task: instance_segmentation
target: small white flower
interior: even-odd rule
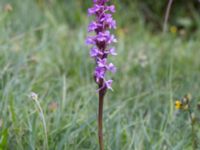
[[[32,92],[30,94],[30,98],[34,100],[38,100],[38,95],[36,93]]]
[[[143,53],[145,52],[140,52],[138,55],[138,62],[141,66],[141,67],[145,68],[148,64],[148,59],[146,54]]]

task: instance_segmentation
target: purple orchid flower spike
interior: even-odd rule
[[[110,29],[115,29],[116,27],[116,22],[112,17],[112,13],[116,12],[115,11],[115,7],[116,6],[112,5],[109,6],[105,4],[110,0],[93,0],[94,5],[93,6],[93,7],[88,9],[88,14],[89,16],[94,15],[96,19],[89,24],[88,28],[88,32],[92,32],[92,31],[96,33],[96,35],[90,36],[88,36],[86,40],[86,44],[91,45],[95,45],[91,48],[90,53],[90,55],[96,62],[97,67],[96,67],[94,75],[95,81],[99,85],[99,89],[103,89],[105,94],[106,89],[112,89],[110,88],[101,88],[106,84],[103,82],[108,81],[105,76],[107,71],[111,71],[113,73],[117,72],[116,71],[116,67],[111,63],[107,64],[107,59],[108,55],[112,55],[113,56],[117,55],[117,54],[114,47],[111,47],[111,44],[117,42],[115,36],[111,34]],[[105,70],[103,76],[97,76],[96,73],[99,70]]]
[[[118,42],[117,41],[115,37],[109,30],[114,29],[116,29],[116,22],[113,18],[112,15],[115,11],[115,6],[113,5],[107,5],[108,0],[93,0],[94,5],[93,6],[93,7],[88,9],[88,15],[90,16],[94,15],[95,16],[95,20],[90,23],[88,27],[88,32],[94,32],[97,34],[88,36],[86,40],[86,44],[90,45],[94,45],[93,46],[90,51],[90,57],[94,59],[96,63],[96,65],[94,73],[94,79],[98,86],[99,98],[99,103],[98,124],[98,130],[100,150],[103,150],[103,137],[102,130],[103,102],[105,94],[107,90],[107,89],[112,90],[112,86],[113,80],[109,79],[106,79],[106,72],[108,71],[114,73],[116,72],[116,68],[113,63],[109,63],[107,59],[109,55],[115,56],[117,54],[114,47],[112,47],[112,43]]]

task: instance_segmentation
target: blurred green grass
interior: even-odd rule
[[[79,12],[76,3],[70,5],[66,5],[67,9],[63,11],[60,5],[54,4],[55,7],[41,6],[34,1],[6,0],[1,0],[0,6],[0,120],[0,150],[9,149],[43,149],[43,145],[45,137],[41,119],[34,102],[28,96],[32,91],[38,94],[41,105],[44,111],[47,125],[49,149],[68,150],[79,150],[98,149],[97,128],[96,120],[98,104],[97,97],[95,90],[96,86],[93,82],[92,73],[94,66],[94,62],[89,57],[89,49],[85,44],[85,37],[87,36],[86,27],[89,21],[86,15]],[[118,68],[117,74],[112,76],[114,80],[113,88],[114,92],[108,92],[105,100],[104,119],[104,130],[105,146],[107,150],[127,150],[172,149],[177,150],[188,149],[192,149],[192,143],[191,128],[186,118],[174,115],[175,111],[173,106],[175,99],[189,92],[193,95],[195,104],[199,101],[199,90],[200,80],[199,76],[200,64],[199,38],[198,31],[191,36],[179,36],[178,33],[154,34],[146,29],[144,22],[124,23],[124,17],[115,15],[120,27],[115,31],[119,41],[116,46],[118,52],[118,56],[114,58],[110,58]],[[8,3],[12,5],[12,11],[6,11],[4,6]]]

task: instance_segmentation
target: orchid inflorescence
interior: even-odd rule
[[[93,0],[94,4],[93,7],[88,9],[88,16],[95,15],[96,19],[89,24],[88,28],[88,32],[93,32],[93,30],[96,34],[97,35],[89,36],[87,37],[86,44],[90,45],[94,45],[93,46],[90,51],[90,56],[95,59],[96,65],[94,73],[94,77],[95,81],[99,86],[99,90],[104,90],[109,89],[113,90],[111,86],[113,81],[111,79],[107,80],[105,77],[106,72],[109,71],[113,73],[117,72],[116,71],[116,67],[112,64],[114,63],[108,63],[107,59],[108,55],[117,55],[115,48],[110,46],[113,43],[117,42],[115,36],[111,34],[109,30],[112,29],[116,29],[116,22],[112,17],[112,13],[116,12],[115,11],[115,7],[116,6],[112,5],[109,6],[105,4],[110,0]]]

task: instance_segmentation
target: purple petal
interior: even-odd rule
[[[105,80],[105,85],[108,89],[113,90],[112,88],[112,84],[113,80],[107,80],[106,82]]]
[[[111,29],[115,29],[116,27],[116,21],[113,19],[111,14],[104,14],[100,20],[102,22],[104,22],[105,26],[107,26]]]
[[[97,27],[101,27],[101,25],[97,23],[94,21],[90,23],[88,27],[88,32],[95,31],[97,29],[99,28]]]
[[[95,37],[87,37],[86,42],[87,45],[96,44],[95,39]]]
[[[113,73],[115,73],[117,69],[116,68],[111,62],[107,67],[107,69]]]
[[[113,47],[114,48],[110,48],[109,53],[112,55],[117,55],[115,48]]]
[[[103,55],[103,54],[98,48],[94,47],[92,48],[91,48],[90,52],[90,56],[93,57],[97,57],[99,55]]]
[[[106,58],[98,60],[98,62],[97,62],[99,67],[106,67],[107,65],[107,59]]]
[[[104,8],[104,6],[96,4],[93,6],[93,7],[88,9],[88,15],[91,15],[96,14],[96,13]]]
[[[115,12],[115,6],[113,5],[109,6],[108,5],[108,10],[113,13]]]
[[[107,40],[108,44],[110,44],[113,42],[116,43],[117,41],[114,35],[111,35],[109,38],[108,42]]]
[[[90,51],[90,56],[92,57],[96,57],[98,54],[98,52],[97,48],[92,48]]]
[[[100,67],[96,67],[95,70],[94,74],[96,79],[96,82],[99,82],[100,79],[104,79],[105,73],[105,68]]]

